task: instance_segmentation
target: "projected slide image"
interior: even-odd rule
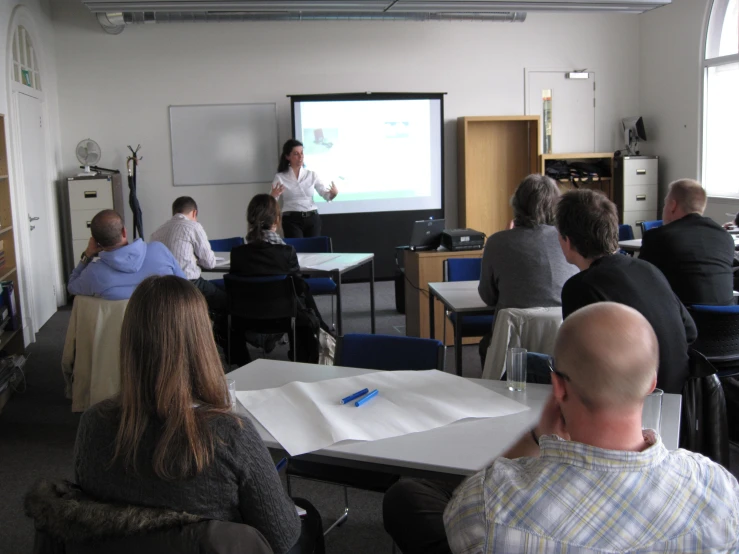
[[[408,202],[411,210],[415,200],[430,199],[439,191],[439,146],[434,143],[438,136],[431,130],[434,112],[430,100],[380,100],[374,101],[318,101],[301,103],[298,112],[300,125],[297,135],[301,137],[304,147],[306,169],[313,170],[326,185],[335,182],[340,194],[328,205],[316,193],[315,201],[323,205],[322,213],[333,213],[381,210],[398,202]]]

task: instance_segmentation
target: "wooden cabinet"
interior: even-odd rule
[[[602,191],[611,200],[615,202],[613,180],[613,153],[570,153],[568,154],[545,154],[541,155],[540,173],[545,174],[547,167],[558,162],[564,162],[568,163],[579,162],[585,165],[592,165],[598,167],[597,176],[593,175],[585,178],[576,177],[559,179],[558,183],[562,192],[580,187]]]
[[[405,285],[406,336],[430,338],[428,291],[428,282],[440,282],[444,280],[443,272],[444,260],[451,258],[481,258],[484,250],[463,251],[455,252],[435,250],[431,251],[405,251],[404,263],[406,280]],[[444,323],[447,325],[446,344],[453,345],[454,334],[451,322],[444,317],[444,306],[436,299],[435,304],[434,320],[435,324],[435,339],[443,340]],[[463,344],[477,344],[481,338],[468,337],[463,339]]]
[[[458,122],[458,165],[459,227],[477,230],[489,236],[496,232],[507,228],[512,218],[510,198],[521,180],[529,174],[539,172],[539,147],[540,143],[539,116],[480,116],[476,117],[459,117]]]
[[[8,173],[8,159],[5,122],[5,116],[0,115],[0,239],[2,256],[0,256],[0,283],[12,283],[15,315],[12,319],[8,316],[2,318],[0,322],[0,349],[10,354],[22,354],[24,350],[20,296],[20,282],[18,276],[18,266],[19,254],[16,250],[17,238],[17,228],[14,224],[11,203],[11,191]],[[0,411],[10,396],[8,384],[0,381]],[[8,307],[3,303],[2,314]]]

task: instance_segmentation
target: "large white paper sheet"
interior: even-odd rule
[[[330,262],[340,257],[340,254],[328,255],[325,253],[318,253],[314,254],[299,254],[299,263],[301,267],[309,269],[322,269],[327,270],[334,269],[336,264],[331,264]]]
[[[293,382],[278,388],[253,391],[237,391],[236,396],[246,409],[268,430],[290,455],[298,455],[324,448],[344,440],[375,440],[430,430],[464,419],[499,417],[527,410],[526,406],[465,379],[435,370],[422,371],[387,371],[311,383]],[[341,406],[339,400],[365,388],[379,390],[379,395],[358,408],[353,402]]]

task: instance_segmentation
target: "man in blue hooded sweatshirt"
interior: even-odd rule
[[[145,243],[141,238],[129,243],[127,237],[127,232],[120,215],[113,210],[102,210],[91,221],[91,237],[87,248],[81,257],[81,261],[73,271],[68,284],[69,294],[100,297],[107,300],[120,300],[129,298],[138,284],[146,278],[153,275],[173,275],[186,278],[180,266],[166,246],[158,242]]]

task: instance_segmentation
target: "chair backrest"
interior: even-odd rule
[[[662,220],[654,220],[652,221],[643,221],[641,224],[643,233],[644,232],[646,232],[650,230],[655,228],[660,227],[664,224]]]
[[[65,381],[65,392],[67,397],[72,399],[72,412],[82,412],[91,406],[118,393],[120,389],[120,371],[119,362],[120,339],[122,324],[128,300],[106,300],[99,298],[77,295],[74,300],[73,308],[68,327],[62,357],[62,370]]]
[[[696,325],[698,337],[691,347],[713,362],[739,362],[739,305],[722,306],[695,305],[687,307]]]
[[[347,334],[337,340],[335,364],[350,367],[383,370],[421,370],[434,369],[443,370],[443,345],[439,340],[389,335],[355,334]]]
[[[479,280],[481,275],[481,258],[449,258],[444,261],[444,281],[472,281]]]
[[[224,280],[229,302],[229,311],[231,315],[250,320],[261,321],[295,318],[297,311],[297,297],[293,280],[291,276],[285,275],[253,277],[247,277],[225,274]]]
[[[562,311],[560,307],[538,308],[509,308],[498,310],[496,314],[491,343],[485,361],[482,377],[488,379],[500,379],[505,372],[507,348],[516,347],[525,348],[530,351],[553,356],[557,332],[562,323]]]
[[[210,245],[212,251],[217,252],[230,252],[233,248],[244,244],[244,237],[234,237],[222,239],[217,239],[209,240]]]
[[[331,238],[326,236],[317,236],[319,237],[295,238],[288,238],[284,239],[285,243],[294,247],[297,253],[322,253],[333,252]]]
[[[632,226],[627,224],[619,224],[619,241],[628,240],[634,240],[634,235]]]

